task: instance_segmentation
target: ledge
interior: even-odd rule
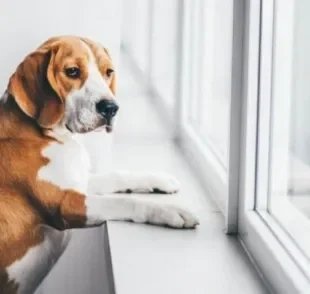
[[[114,279],[115,293],[120,294],[175,294],[236,293],[240,294],[263,293],[268,293],[236,238],[225,234],[223,230],[224,226],[221,214],[208,211],[200,211],[201,225],[195,230],[178,230],[138,224],[115,222],[108,222],[107,227],[110,248],[111,262]]]

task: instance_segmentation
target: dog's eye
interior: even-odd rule
[[[113,69],[107,69],[106,72],[107,77],[111,77],[111,76],[114,71]]]
[[[69,67],[71,68],[66,68],[65,71],[66,75],[71,78],[79,78],[80,76],[80,69],[76,67]]]

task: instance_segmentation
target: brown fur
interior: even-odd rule
[[[21,113],[18,107],[11,97],[5,104],[0,106],[0,126],[6,125],[11,126],[6,130],[1,128],[0,141],[0,230],[2,233],[0,240],[0,269],[3,269],[24,255],[29,248],[38,244],[43,241],[43,231],[40,225],[46,224],[61,230],[78,226],[82,226],[85,222],[85,209],[83,196],[74,191],[61,190],[56,186],[36,179],[38,170],[49,162],[47,159],[41,156],[41,150],[50,142],[55,140],[44,136],[34,122]],[[2,135],[6,133],[5,137]]]
[[[42,149],[55,139],[45,136],[45,128],[55,125],[62,117],[64,109],[64,101],[71,90],[82,86],[87,76],[86,66],[88,61],[88,54],[77,37],[57,37],[46,42],[33,53],[27,56],[10,79],[8,90],[9,94],[6,101],[0,101],[0,239],[0,285],[1,293],[15,294],[19,286],[13,281],[9,281],[5,268],[25,255],[28,249],[43,242],[44,238],[44,233],[42,225],[48,225],[61,230],[77,227],[84,227],[86,220],[85,196],[73,190],[62,190],[58,187],[47,182],[37,180],[38,169],[50,162],[40,154]],[[115,93],[115,76],[108,78],[105,74],[107,68],[112,68],[111,61],[105,50],[92,43],[91,47],[94,52],[104,78],[108,80],[111,88]],[[62,68],[76,64],[81,68],[83,73],[79,80],[69,80],[64,74]],[[90,40],[84,41],[90,44]]]

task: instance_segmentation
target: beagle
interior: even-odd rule
[[[29,294],[34,292],[68,245],[70,238],[70,229],[99,226],[108,220],[132,221],[138,223],[148,223],[178,228],[195,228],[198,223],[198,219],[185,209],[171,205],[161,205],[128,196],[113,195],[113,193],[139,192],[146,193],[154,191],[173,193],[178,190],[178,184],[174,178],[165,174],[119,172],[107,176],[90,174],[90,164],[86,152],[73,135],[104,129],[108,132],[113,131],[113,121],[119,107],[115,99],[115,74],[112,61],[106,48],[88,39],[72,36],[62,36],[49,39],[22,61],[10,78],[6,92],[0,100],[0,294]]]

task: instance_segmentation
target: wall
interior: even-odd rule
[[[23,57],[50,36],[71,34],[78,35],[83,35],[98,41],[110,49],[114,60],[118,65],[119,55],[121,11],[121,0],[94,0],[90,1],[78,0],[55,0],[51,1],[33,0],[25,1],[1,1],[0,18],[0,29],[1,49],[0,62],[1,66],[0,77],[0,91],[4,92],[9,77]],[[56,266],[43,286],[40,293],[73,293],[77,294],[92,293],[109,293],[109,287],[105,280],[104,239],[102,229],[98,228],[75,233],[73,241],[70,245],[70,249],[66,252],[61,260]],[[96,133],[87,136],[84,140],[92,156],[93,168],[102,172],[107,165],[104,158],[106,143],[103,133]]]

